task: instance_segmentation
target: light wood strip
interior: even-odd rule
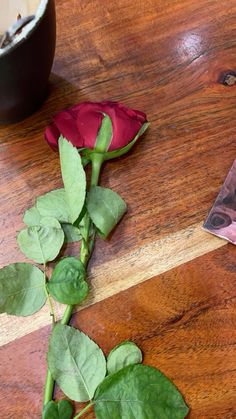
[[[236,371],[235,367],[236,347],[235,343],[236,337],[236,286],[235,267],[236,246],[228,245],[190,261],[78,312],[72,317],[72,325],[85,333],[99,345],[106,355],[118,344],[125,340],[131,340],[139,346],[144,355],[144,363],[159,369],[172,380],[183,395],[190,409],[189,419],[232,419],[236,417],[235,395],[236,389]],[[14,419],[39,419],[41,415],[43,391],[46,369],[46,353],[51,326],[39,330],[0,348],[0,394],[1,418]],[[56,400],[64,399],[64,394],[57,387],[55,395]],[[86,419],[95,419],[94,410],[90,409],[85,415]],[[74,416],[85,406],[75,402]]]
[[[95,268],[91,267],[89,278],[91,285],[90,295],[85,304],[81,305],[79,310],[105,299],[157,275],[165,272],[173,268],[225,245],[227,242],[211,235],[203,231],[201,223],[179,231],[127,254],[126,256],[111,260]],[[0,345],[6,344],[29,333],[49,324],[51,321],[48,308],[46,305],[40,312],[29,318],[19,318],[10,316],[3,314],[0,318],[1,330]],[[65,309],[62,305],[56,304],[56,311],[59,319]]]

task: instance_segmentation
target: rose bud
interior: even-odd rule
[[[71,142],[74,146],[81,150],[83,156],[90,160],[93,154],[98,153],[103,155],[102,161],[120,156],[126,153],[144,132],[149,125],[145,114],[140,111],[128,108],[119,103],[107,101],[101,102],[84,102],[73,106],[55,115],[52,122],[46,130],[45,137],[50,146],[56,151],[58,148],[58,140],[61,135]]]

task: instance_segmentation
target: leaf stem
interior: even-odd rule
[[[71,318],[73,311],[73,307],[75,306],[71,305],[68,305],[65,310],[65,311],[61,320],[61,324],[63,325],[67,325],[69,322]]]
[[[47,299],[48,303],[50,307],[50,314],[52,318],[53,326],[57,320],[54,308],[53,303],[47,289],[47,281],[46,272],[47,266],[45,262],[44,264],[44,289]]]
[[[94,243],[95,237],[95,231],[90,240],[89,234],[91,225],[91,220],[87,212],[85,215],[85,233],[84,237],[82,241],[80,252],[80,259],[86,268],[88,263],[88,262],[93,250]],[[93,154],[92,163],[91,186],[95,186],[98,184],[101,168],[103,161],[103,155],[97,153]],[[44,395],[44,400],[43,402],[44,406],[53,399],[54,384],[54,380],[48,367],[47,370],[45,386]],[[61,325],[68,325],[70,321],[73,311],[74,305],[68,305],[65,310],[64,314],[61,320]],[[90,402],[79,414],[73,419],[79,418],[94,402]],[[49,303],[51,302],[49,294],[47,292]],[[45,274],[45,282],[46,280],[46,272]]]
[[[52,400],[54,388],[54,381],[53,379],[50,371],[48,367],[47,369],[47,372],[45,384],[44,395],[44,406],[50,401]],[[50,308],[50,313],[52,317],[53,324],[53,328],[54,326],[56,321],[56,317],[52,301],[47,289],[46,282],[47,278],[46,277],[46,264],[44,264],[44,277],[45,283],[44,288]]]
[[[47,372],[45,385],[44,396],[44,406],[50,401],[51,401],[53,397],[54,385],[54,381],[50,371],[48,367]]]
[[[44,288],[47,299],[50,309],[50,314],[52,318],[53,325],[55,324],[57,320],[54,308],[53,303],[47,289],[46,283],[45,282]]]
[[[91,401],[88,405],[84,406],[86,407],[80,411],[78,415],[77,415],[72,419],[77,419],[81,417],[94,403]]]
[[[102,164],[104,160],[103,154],[95,153],[91,155],[92,168],[91,181],[91,186],[95,186],[98,184],[101,168]]]
[[[85,216],[84,217],[84,234],[81,245],[80,254],[80,259],[86,269],[91,253],[89,243],[89,236],[91,224],[91,221],[88,213],[86,212]]]

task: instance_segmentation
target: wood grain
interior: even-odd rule
[[[80,307],[75,308],[76,311],[84,308],[148,279],[155,275],[165,272],[174,267],[184,263],[219,247],[224,246],[227,242],[207,233],[203,230],[201,225],[197,224],[169,235],[163,238],[142,246],[140,249],[131,251],[125,255],[106,262],[98,266],[94,267],[92,262],[88,272],[88,279],[90,286],[89,296]],[[29,318],[14,317],[14,324],[12,321],[12,316],[5,314],[0,315],[0,345],[6,344],[11,341],[25,335],[51,323],[50,309],[47,303],[42,310]],[[55,312],[59,320],[62,317],[65,307],[55,302]],[[74,245],[74,254],[78,254]],[[66,253],[70,254],[69,248]],[[99,239],[97,245],[100,245]]]
[[[227,4],[211,0],[150,0],[134,2],[130,0],[80,2],[73,0],[57,0],[58,43],[48,99],[37,113],[19,124],[0,127],[0,266],[23,259],[15,240],[16,232],[23,227],[22,212],[33,204],[35,197],[61,185],[58,156],[49,149],[43,138],[44,130],[53,113],[82,100],[117,100],[146,112],[151,123],[151,129],[129,155],[105,165],[102,174],[102,184],[116,190],[128,202],[128,213],[107,243],[97,241],[91,267],[92,292],[89,303],[94,303],[124,289],[129,289],[79,312],[74,319],[74,324],[94,337],[107,353],[121,339],[132,338],[141,346],[145,354],[145,362],[161,368],[179,386],[191,408],[190,419],[230,419],[236,417],[235,404],[236,375],[235,370],[235,247],[226,246],[193,260],[191,260],[225,244],[201,231],[200,227],[236,155],[235,85],[227,86],[223,81],[229,71],[235,70],[236,40],[236,4],[234,0],[228,0]],[[44,328],[1,348],[1,414],[4,419],[28,418],[35,419],[40,417],[45,355],[49,328]],[[5,343],[47,323],[46,314],[32,321],[33,328],[12,321],[10,333],[8,319],[1,317],[2,335]],[[70,251],[75,254],[79,250],[76,245]],[[134,287],[130,286],[149,279]],[[160,276],[148,279],[163,272]]]
[[[125,289],[125,281],[120,287],[116,287],[116,276],[111,274],[113,264],[120,260],[119,273],[125,279],[127,272],[125,259],[134,264],[141,248],[148,248],[156,251],[154,243],[158,244],[160,240],[168,243],[183,232],[190,235],[194,226],[202,223],[235,157],[235,86],[227,87],[222,82],[222,75],[235,65],[236,29],[234,23],[236,5],[234,1],[228,1],[226,10],[220,3],[212,1],[152,1],[135,3],[128,1],[111,2],[94,0],[85,5],[72,1],[58,0],[57,4],[58,26],[58,44],[53,73],[51,79],[51,93],[40,111],[21,123],[0,128],[0,179],[1,215],[0,266],[23,259],[15,240],[16,233],[23,227],[22,216],[25,209],[33,204],[36,196],[61,185],[58,156],[49,149],[43,138],[44,129],[54,112],[80,100],[98,100],[106,98],[121,101],[146,112],[152,124],[148,133],[127,157],[105,164],[101,183],[119,192],[128,204],[128,213],[107,243],[98,242],[92,262],[92,272],[101,271],[101,264],[106,263],[110,280],[106,295],[111,295],[112,289]],[[184,248],[183,262],[212,249],[213,239],[205,234],[205,238],[198,245],[198,253],[192,253],[192,246]],[[158,256],[154,267],[142,277],[139,266],[137,276],[145,279],[160,272]],[[30,330],[24,327],[19,330],[17,325],[8,340]],[[41,321],[39,317],[31,330],[47,323],[46,317]],[[164,260],[166,270],[173,266],[174,260],[169,264]],[[96,299],[101,299],[99,290]],[[220,246],[215,239],[215,247]],[[170,246],[175,254],[175,246]],[[127,280],[127,286],[133,285]],[[5,319],[2,327],[6,328]],[[79,251],[75,246],[74,253]]]
[[[72,324],[85,332],[99,344],[106,354],[117,344],[123,340],[131,339],[140,346],[144,354],[144,362],[158,368],[174,381],[183,394],[191,409],[190,419],[233,419],[236,415],[235,402],[236,380],[235,360],[236,352],[236,313],[235,309],[236,293],[236,265],[235,261],[236,249],[231,244],[222,248],[189,262],[83,310],[74,316]],[[3,418],[15,419],[19,417],[23,419],[39,419],[42,400],[42,391],[45,369],[45,355],[50,328],[47,327],[0,348],[0,373],[3,378],[0,385],[1,414]],[[88,419],[95,417],[92,413],[83,416]]]
[[[94,259],[94,266],[123,255],[132,250],[203,220],[235,156],[235,86],[228,87],[219,82],[221,75],[235,65],[236,35],[235,19],[236,3],[229,0],[226,9],[221,3],[212,1],[151,1],[134,3],[130,1],[113,2],[94,0],[84,5],[75,1],[58,0],[57,5],[58,27],[58,44],[51,84],[51,94],[41,110],[20,124],[0,128],[1,174],[1,239],[0,256],[2,265],[22,257],[15,243],[16,232],[22,228],[21,213],[34,202],[36,196],[61,185],[58,156],[49,149],[43,138],[44,130],[53,113],[79,100],[98,100],[106,98],[123,102],[146,112],[152,124],[148,133],[131,154],[119,160],[108,163],[103,169],[102,184],[116,189],[128,203],[129,211],[124,221],[115,232],[108,244],[98,245]]]

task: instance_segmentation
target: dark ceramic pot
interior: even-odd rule
[[[56,26],[55,5],[54,0],[47,0],[45,9],[42,14],[38,19],[32,29],[27,33],[26,37],[10,47],[0,56],[0,123],[7,123],[16,122],[23,119],[31,114],[41,105],[47,94],[48,79],[51,71],[54,57],[56,40]]]

